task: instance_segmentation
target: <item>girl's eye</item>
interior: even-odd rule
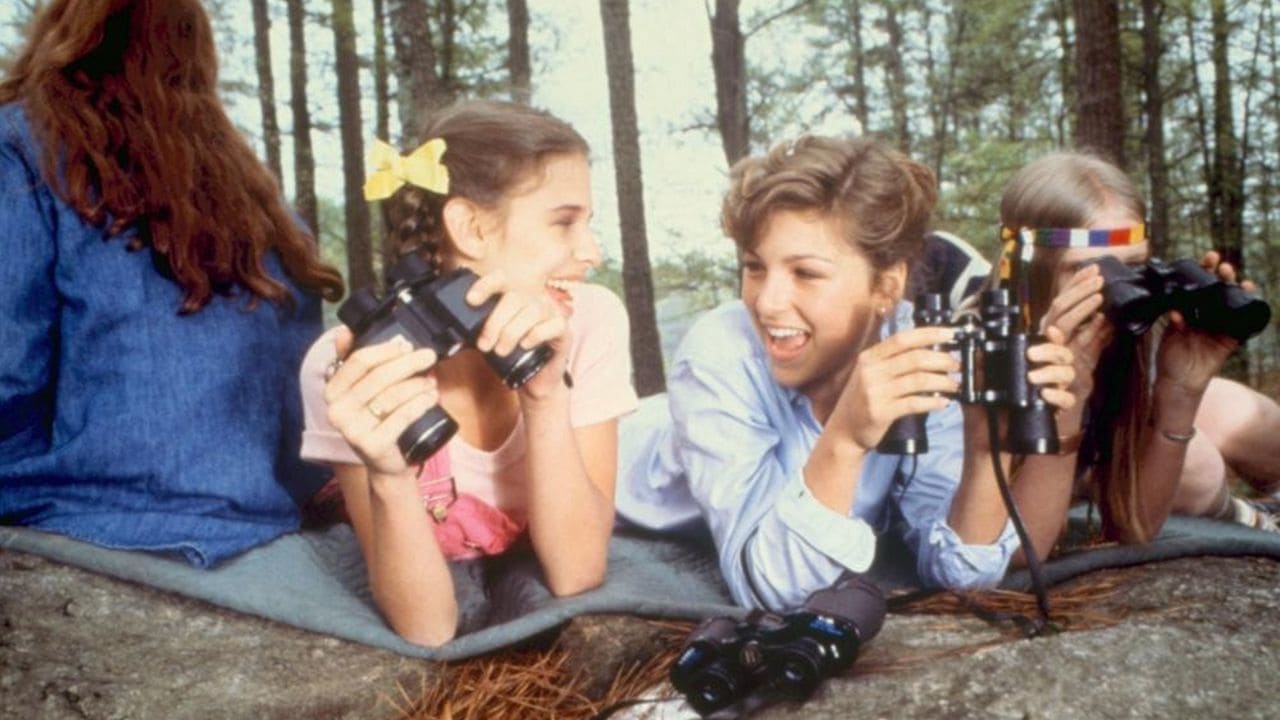
[[[742,269],[746,272],[755,273],[763,272],[763,264],[757,261],[743,261],[741,265]]]
[[[808,280],[822,278],[821,274],[803,268],[799,268],[794,271],[794,273],[798,278]]]

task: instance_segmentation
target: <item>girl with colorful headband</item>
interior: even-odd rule
[[[1073,490],[1091,494],[1099,504],[1106,537],[1123,542],[1146,542],[1156,535],[1171,512],[1221,517],[1272,530],[1277,526],[1263,507],[1232,497],[1223,472],[1228,465],[1260,487],[1280,485],[1280,473],[1267,446],[1280,432],[1280,406],[1243,385],[1214,376],[1238,344],[1231,336],[1189,326],[1178,311],[1169,312],[1164,326],[1137,338],[1115,329],[1102,311],[1104,278],[1088,260],[1109,254],[1128,264],[1143,264],[1150,252],[1144,229],[1145,203],[1127,176],[1115,166],[1089,154],[1064,152],[1044,156],[1021,169],[1008,184],[1001,203],[1001,222],[1008,247],[1001,264],[1026,262],[1021,277],[1029,293],[1032,315],[1067,332],[1077,365],[1072,391],[1083,402],[1058,414],[1059,432],[1070,439],[1059,457],[1025,457],[1025,465],[1045,488],[1038,503],[1022,505],[1034,543],[1042,555],[1051,548],[1063,526]],[[1235,281],[1235,271],[1210,251],[1201,263],[1227,281]]]
[[[667,396],[646,401],[640,413],[625,423],[619,510],[627,519],[660,530],[681,520],[707,523],[718,549],[721,571],[735,600],[745,606],[786,610],[847,572],[866,572],[875,556],[880,535],[900,527],[925,584],[956,588],[994,585],[1019,544],[999,496],[983,407],[957,405],[937,394],[956,391],[958,360],[938,347],[954,339],[954,327],[912,327],[912,305],[903,297],[910,265],[922,254],[936,191],[932,171],[873,140],[805,136],[734,165],[722,215],[724,229],[737,245],[741,260],[741,299],[712,310],[689,330],[672,363]],[[1029,348],[1030,378],[1053,406],[1071,407],[1072,363],[1060,332],[1050,328],[1051,341]],[[928,453],[912,456],[882,453],[875,448],[897,417],[927,412]]]
[[[352,333],[344,326],[331,331],[314,345],[301,369],[307,424],[302,456],[334,465],[337,486],[365,557],[374,600],[394,629],[411,642],[433,645],[448,641],[459,628],[484,618],[461,618],[451,573],[479,572],[478,564],[449,562],[502,553],[526,535],[553,595],[580,593],[603,582],[612,523],[618,418],[637,403],[630,381],[627,316],[619,299],[604,288],[581,282],[601,257],[589,223],[592,215],[587,144],[568,124],[546,113],[508,102],[464,102],[434,116],[423,132],[429,140],[406,157],[378,145],[365,196],[382,202],[389,233],[387,267],[402,254],[415,252],[440,272],[466,267],[480,276],[465,297],[473,306],[498,297],[474,347],[443,359],[400,338],[351,351]],[[396,440],[406,428],[437,402],[459,424],[458,433],[420,468],[407,465]],[[554,350],[550,362],[518,390],[509,390],[483,359],[485,350],[505,354],[546,343]]]

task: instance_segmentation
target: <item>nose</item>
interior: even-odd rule
[[[743,288],[744,299],[755,308],[759,317],[766,318],[786,310],[790,302],[790,286],[784,273],[769,273],[765,272],[755,277],[744,277]]]
[[[573,258],[578,261],[589,267],[598,267],[602,261],[602,256],[598,242],[593,231],[587,230],[582,235],[573,248]]]

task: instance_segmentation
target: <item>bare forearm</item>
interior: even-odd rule
[[[1141,437],[1138,457],[1139,489],[1137,506],[1141,521],[1149,536],[1158,533],[1171,512],[1175,494],[1186,458],[1187,442],[1176,439],[1180,436],[1188,439],[1194,430],[1194,420],[1202,395],[1179,388],[1167,388],[1158,382],[1153,392],[1152,414],[1150,422]]]
[[[457,606],[448,565],[438,545],[415,484],[404,482],[405,478],[374,477],[370,480],[368,496],[366,554],[371,591],[378,606],[396,632],[412,642],[430,645],[438,645],[451,639],[456,632]]]
[[[591,478],[574,430],[569,421],[567,405],[542,403],[524,408],[526,427],[528,432],[529,524],[531,541],[545,573],[550,589],[557,595],[573,594],[595,587],[603,581],[607,564],[608,543],[614,520],[612,495],[606,496]],[[611,458],[608,464],[611,471],[617,460]]]
[[[965,438],[965,451],[961,478],[948,515],[948,523],[964,543],[985,545],[995,541],[1006,526],[1008,516],[997,483],[986,423],[986,409],[982,407],[964,407]],[[1009,470],[1007,455],[1001,459],[1006,477]]]
[[[1066,522],[1066,515],[1071,503],[1077,454],[1070,453],[1062,455],[1044,455],[1026,456],[1017,472],[1011,490],[1028,535],[1037,557],[1043,559],[1050,553]],[[1014,557],[1013,562],[1020,565],[1026,562],[1021,548]]]

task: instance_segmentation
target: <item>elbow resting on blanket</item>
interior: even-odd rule
[[[603,561],[599,563],[586,564],[570,569],[566,568],[558,572],[546,571],[546,578],[548,587],[554,596],[559,597],[574,595],[594,589],[602,585],[605,578],[605,565]]]
[[[394,617],[384,611],[384,616],[393,630],[407,642],[430,647],[436,647],[452,641],[458,632],[458,615],[456,602],[434,617],[424,615],[415,617]]]

